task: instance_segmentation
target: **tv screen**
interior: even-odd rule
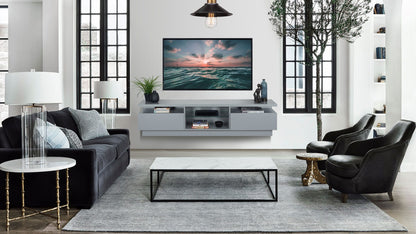
[[[252,39],[163,39],[163,90],[252,90]]]

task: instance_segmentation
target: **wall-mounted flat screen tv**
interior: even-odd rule
[[[252,39],[179,39],[167,38],[163,40],[163,90],[252,90]]]

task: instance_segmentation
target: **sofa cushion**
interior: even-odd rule
[[[108,136],[109,134],[99,114],[96,110],[86,111],[69,108],[69,112],[70,112],[78,127],[79,132],[83,141],[93,139],[102,136]]]
[[[46,122],[41,119],[37,118],[35,122],[35,125],[33,135],[36,143],[36,139],[43,139],[37,144],[40,145],[42,144],[40,142],[44,141],[45,147],[46,148],[69,148],[69,142],[63,131],[58,127],[48,122]],[[46,125],[46,128],[43,127]]]
[[[81,141],[76,133],[70,129],[65,128],[61,127],[60,128],[67,138],[70,146],[70,148],[80,149],[83,148],[83,145]]]
[[[4,132],[7,137],[11,147],[14,148],[21,148],[22,144],[22,140],[21,133],[22,135],[21,124],[21,116],[19,115],[17,116],[13,116],[9,117],[2,122],[2,127],[3,125]],[[53,119],[49,117],[47,117],[47,121],[53,124],[55,123]],[[36,117],[38,116],[33,116]]]
[[[68,108],[64,108],[64,109],[57,111],[51,111],[47,113],[48,117],[48,121],[51,122],[49,119],[53,119],[53,122],[51,123],[55,123],[57,126],[72,130],[73,131],[80,137],[80,136],[77,125],[75,121],[72,117],[71,113],[69,112]]]
[[[331,173],[340,177],[348,178],[352,178],[353,177],[358,173],[360,169],[360,165],[363,159],[364,158],[360,156],[346,155],[334,155],[330,157],[329,157],[326,162],[326,170]]]
[[[106,144],[111,145],[116,147],[117,153],[117,157],[121,156],[121,154],[125,152],[129,147],[129,139],[128,135],[122,134],[113,134],[115,135],[104,136],[89,140],[83,142],[83,145],[103,144]]]
[[[313,141],[307,145],[306,151],[308,152],[321,153],[325,154],[330,155],[334,145],[334,142],[326,141]]]
[[[84,145],[83,148],[86,149],[94,149],[96,152],[98,169],[98,173],[99,173],[115,160],[117,156],[116,151],[116,147],[112,145],[104,144],[91,144],[89,145]]]

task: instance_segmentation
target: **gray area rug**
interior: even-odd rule
[[[329,191],[327,185],[315,183],[307,187],[302,186],[300,176],[307,166],[304,161],[294,159],[274,160],[279,169],[278,180],[278,202],[149,202],[149,173],[148,168],[153,160],[132,159],[130,166],[123,174],[91,209],[81,211],[62,229],[70,231],[146,232],[317,232],[340,231],[407,231],[404,227],[394,219],[386,214],[371,202],[359,195],[350,195],[348,203],[340,203],[340,193],[336,191]],[[270,198],[270,194],[260,173],[165,173],[160,188],[157,194],[158,198],[186,198],[190,199],[207,198],[213,199],[224,198]]]

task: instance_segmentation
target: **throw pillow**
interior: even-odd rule
[[[83,148],[82,142],[79,138],[78,136],[73,130],[61,127],[60,128],[67,138],[69,142],[70,148],[80,149]]]
[[[105,136],[109,135],[109,134],[99,114],[96,110],[86,111],[69,108],[69,110],[76,123],[78,127],[79,132],[83,141],[93,139],[101,136]]]
[[[45,143],[45,148],[69,148],[69,142],[67,138],[64,133],[60,130],[60,128],[48,122],[46,122],[41,119],[37,118],[35,122],[35,124],[34,135],[35,139],[40,139],[44,141]],[[43,127],[46,123],[46,132],[45,132]]]

